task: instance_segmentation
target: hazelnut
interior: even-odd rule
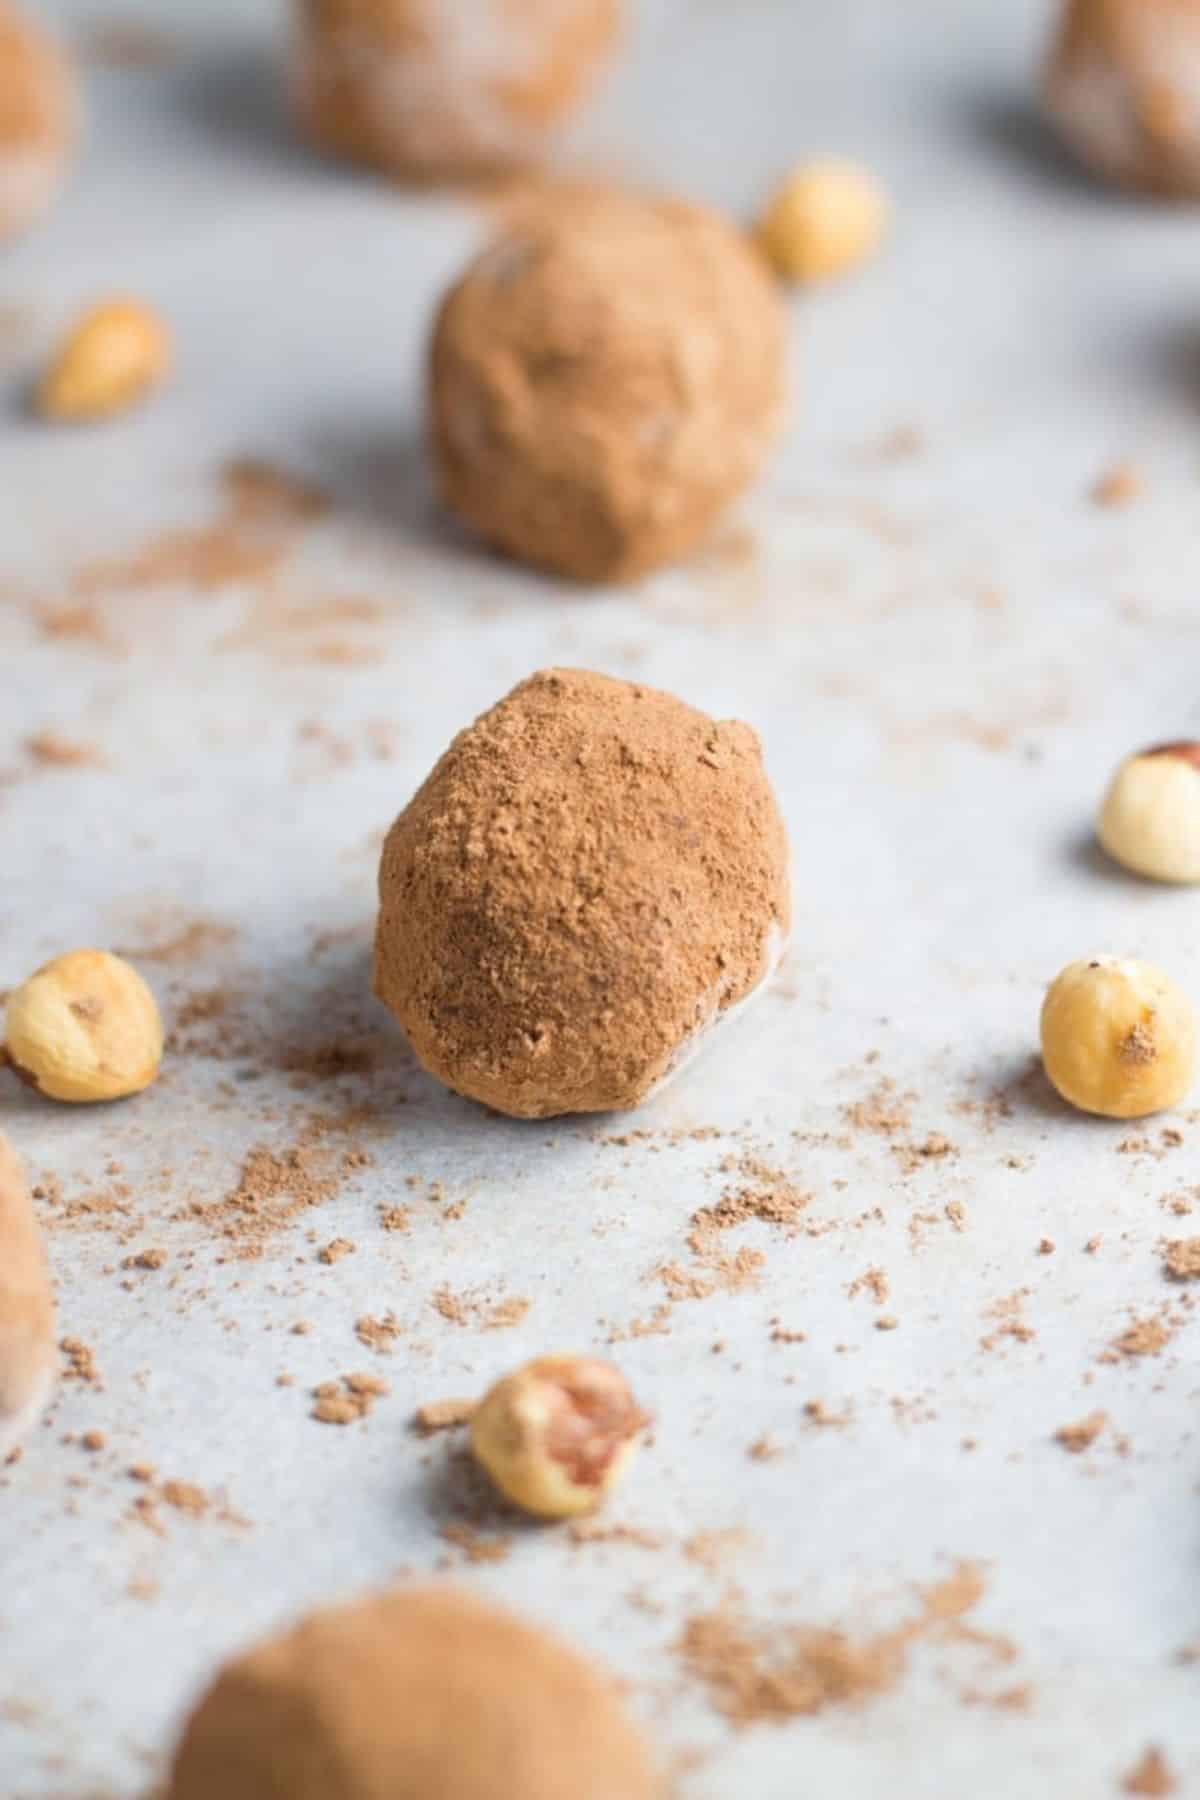
[[[49,961],[9,995],[6,1018],[7,1052],[15,1068],[48,1097],[69,1102],[107,1101],[131,1095],[147,1087],[158,1074],[163,1046],[162,1026],[155,998],[141,976],[121,958],[99,950],[76,950]]]
[[[26,229],[48,208],[58,191],[76,132],[77,98],[71,71],[54,42],[33,19],[8,0],[0,0],[0,242]]]
[[[31,1426],[47,1402],[55,1370],[54,1315],[48,1267],[32,1204],[17,1158],[5,1137],[0,1133],[0,1462]]]
[[[1111,857],[1132,871],[1158,881],[1183,884],[1200,883],[1200,742],[1177,740],[1130,756],[1118,769],[1104,798],[1097,830],[1101,844]]]
[[[836,278],[859,266],[877,251],[887,228],[890,209],[886,193],[870,171],[848,160],[820,157],[798,166],[775,192],[756,230],[760,246],[778,273],[787,280],[805,283]]]
[[[110,417],[132,406],[166,377],[171,361],[170,337],[164,324],[156,313],[138,300],[112,300],[95,305],[76,323],[44,374],[36,395],[37,410],[47,419],[66,422],[84,422]]]
[[[291,75],[292,102],[303,127],[318,145],[396,176],[420,179],[473,176],[537,160],[552,146],[558,130],[580,106],[610,52],[619,27],[620,0],[437,0],[294,0],[295,31]]]
[[[1193,1077],[1196,1028],[1192,1004],[1163,972],[1149,964],[1107,956],[1072,963],[1057,976],[1047,992],[1041,1014],[1041,1043],[1046,1074],[1063,1099],[1085,1111],[1115,1118],[1137,1118],[1177,1105],[1187,1092]]]
[[[577,1355],[544,1356],[520,1368],[491,1387],[471,1417],[471,1441],[474,1455],[507,1498],[526,1511],[546,1519],[563,1519],[592,1511],[620,1481],[647,1421],[620,1370],[606,1362]]]
[[[663,1790],[642,1740],[626,1717],[612,1682],[568,1647],[505,1611],[450,1588],[399,1589],[309,1616],[291,1630],[235,1659],[222,1670],[192,1713],[175,1756],[165,1800],[268,1800],[545,1800],[661,1800]]]
[[[1192,0],[1066,0],[1044,78],[1045,106],[1067,143],[1087,165],[1114,182],[1170,196],[1200,197],[1200,11]]]

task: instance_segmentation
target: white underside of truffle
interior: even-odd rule
[[[57,152],[38,150],[7,150],[0,150],[0,239],[22,231],[49,207],[59,186],[61,159]]]
[[[748,1009],[765,994],[787,951],[790,940],[773,919],[763,940],[761,971],[753,987],[739,1001],[722,1008],[723,984],[715,988],[701,1001],[702,1018],[677,1048],[664,1071],[643,1097],[641,1104],[653,1098],[703,1054],[717,1031],[745,1015]]]

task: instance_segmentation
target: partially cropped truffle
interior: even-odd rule
[[[432,431],[441,492],[446,504],[486,540],[522,560],[580,581],[605,582],[633,577],[687,552],[760,469],[782,418],[786,332],[780,295],[759,253],[716,214],[681,202],[599,192],[559,193],[530,208],[509,233],[475,260],[442,304],[431,351]]]
[[[556,131],[580,105],[611,50],[619,26],[619,0],[296,0],[292,82],[294,105],[304,127],[319,145],[394,175],[424,179],[469,176],[535,161],[548,151]]]
[[[648,1755],[605,1678],[570,1649],[484,1602],[451,1589],[428,1588],[387,1594],[312,1616],[297,1627],[226,1666],[192,1715],[175,1758],[167,1800],[431,1800],[655,1800],[662,1794]]]
[[[0,1462],[33,1424],[50,1394],[55,1370],[54,1313],[47,1263],[29,1192],[16,1157],[4,1136],[0,1133]]]
[[[388,833],[381,864],[374,986],[401,1023],[424,1066],[455,1090],[511,1115],[536,1117],[634,1107],[678,1067],[703,1032],[766,981],[780,955],[790,924],[786,836],[753,731],[741,722],[716,722],[664,692],[566,668],[535,674],[458,736]]]
[[[75,134],[76,104],[74,85],[66,63],[50,38],[9,0],[0,0],[0,241],[23,230],[46,210],[59,188]]]
[[[1043,81],[1047,108],[1070,147],[1099,174],[1118,183],[1174,197],[1200,198],[1200,0],[1067,0]]]

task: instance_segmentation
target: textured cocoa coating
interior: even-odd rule
[[[616,1800],[655,1800],[662,1793],[640,1740],[624,1716],[611,1686],[576,1654],[507,1614],[449,1588],[394,1591],[318,1615],[226,1667],[191,1717],[176,1756],[168,1800]]]
[[[715,722],[667,693],[584,671],[561,669],[535,674],[458,736],[389,832],[381,862],[374,987],[405,1029],[422,1064],[450,1087],[512,1116],[540,1116],[633,1107],[658,1083],[692,1035],[757,987],[789,929],[790,913],[786,838],[753,730],[738,722]]]
[[[1047,107],[1074,150],[1101,175],[1119,184],[1173,199],[1200,199],[1200,0],[1065,0],[1043,81]]]
[[[296,0],[292,84],[294,106],[306,131],[322,147],[400,178],[420,180],[474,178],[539,161],[555,130],[582,102],[617,39],[621,16],[619,0]]]
[[[442,303],[430,356],[432,432],[443,500],[485,539],[520,559],[584,582],[631,578],[686,552],[760,469],[780,422],[784,400],[785,326],[782,300],[758,252],[716,214],[672,199],[641,198],[603,190],[549,194],[474,262]]]
[[[60,181],[62,169],[75,135],[77,106],[74,82],[60,51],[31,16],[5,0],[0,0],[0,240],[25,228],[48,205]]]

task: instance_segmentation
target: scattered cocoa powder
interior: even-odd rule
[[[60,1348],[66,1359],[66,1366],[63,1371],[63,1380],[75,1380],[95,1386],[102,1384],[93,1349],[78,1338],[69,1336],[60,1339]]]
[[[1133,463],[1123,462],[1112,467],[1098,478],[1092,488],[1092,499],[1098,506],[1109,508],[1125,506],[1140,496],[1143,490],[1143,476]]]
[[[471,1564],[493,1564],[505,1561],[511,1553],[514,1540],[510,1535],[484,1535],[467,1523],[449,1523],[440,1528],[439,1535],[443,1540],[461,1551],[466,1561]]]
[[[1176,1791],[1177,1782],[1162,1753],[1157,1747],[1149,1746],[1134,1766],[1126,1773],[1121,1784],[1124,1792],[1151,1800],[1160,1800]]]
[[[1169,1342],[1172,1334],[1167,1324],[1160,1318],[1148,1317],[1134,1322],[1112,1341],[1111,1351],[1123,1356],[1130,1357],[1158,1355]]]
[[[471,1294],[457,1294],[446,1284],[442,1284],[430,1297],[430,1305],[447,1322],[463,1327],[473,1325],[482,1330],[506,1329],[520,1324],[530,1310],[531,1303],[528,1299],[514,1297],[498,1302],[489,1302]]]
[[[910,1093],[900,1094],[893,1079],[883,1077],[866,1097],[842,1108],[845,1119],[853,1129],[887,1137],[908,1129],[911,1125],[912,1107],[916,1096]]]
[[[102,766],[104,759],[97,746],[68,738],[55,730],[43,729],[25,738],[25,751],[35,762],[45,767],[64,768],[95,767]]]
[[[909,1622],[856,1643],[841,1631],[788,1624],[766,1627],[750,1624],[736,1604],[690,1618],[674,1648],[688,1674],[703,1685],[717,1711],[736,1728],[816,1714],[830,1705],[858,1705],[893,1688],[906,1672],[909,1650],[922,1639],[939,1636],[978,1604],[984,1593],[983,1577],[974,1565],[961,1563],[947,1580],[921,1594],[921,1609]]]
[[[156,1271],[164,1267],[168,1259],[168,1251],[160,1248],[148,1248],[123,1258],[121,1266],[125,1269],[138,1269],[148,1271]]]
[[[390,1391],[389,1384],[380,1377],[369,1373],[353,1373],[321,1384],[312,1391],[315,1401],[311,1416],[320,1422],[339,1425],[347,1425],[368,1415],[376,1399],[387,1395]]]
[[[164,1502],[175,1510],[194,1518],[200,1518],[206,1515],[212,1503],[209,1495],[197,1485],[176,1480],[168,1480],[162,1484],[161,1497]]]
[[[414,1428],[422,1435],[431,1435],[446,1430],[456,1429],[469,1423],[477,1406],[476,1400],[458,1399],[446,1399],[441,1401],[427,1402],[418,1407],[414,1415]]]
[[[355,1321],[355,1335],[365,1346],[380,1354],[389,1354],[395,1342],[401,1335],[402,1329],[394,1313],[390,1311],[381,1317],[363,1315]]]
[[[1090,1448],[1108,1424],[1107,1415],[1102,1411],[1095,1411],[1075,1423],[1065,1425],[1057,1429],[1053,1436],[1056,1442],[1073,1454],[1078,1454]]]
[[[1200,1278],[1200,1236],[1187,1239],[1169,1241],[1165,1248],[1164,1271],[1171,1278],[1180,1282]]]
[[[317,1260],[323,1265],[332,1266],[346,1256],[356,1252],[357,1246],[354,1241],[343,1237],[339,1237],[324,1245],[318,1252]]]
[[[328,1153],[319,1148],[299,1145],[278,1152],[258,1144],[245,1155],[237,1184],[220,1200],[209,1203],[194,1201],[188,1210],[232,1242],[234,1256],[243,1259],[257,1258],[271,1239],[302,1213],[326,1203],[337,1191],[340,1182],[332,1170]]]

